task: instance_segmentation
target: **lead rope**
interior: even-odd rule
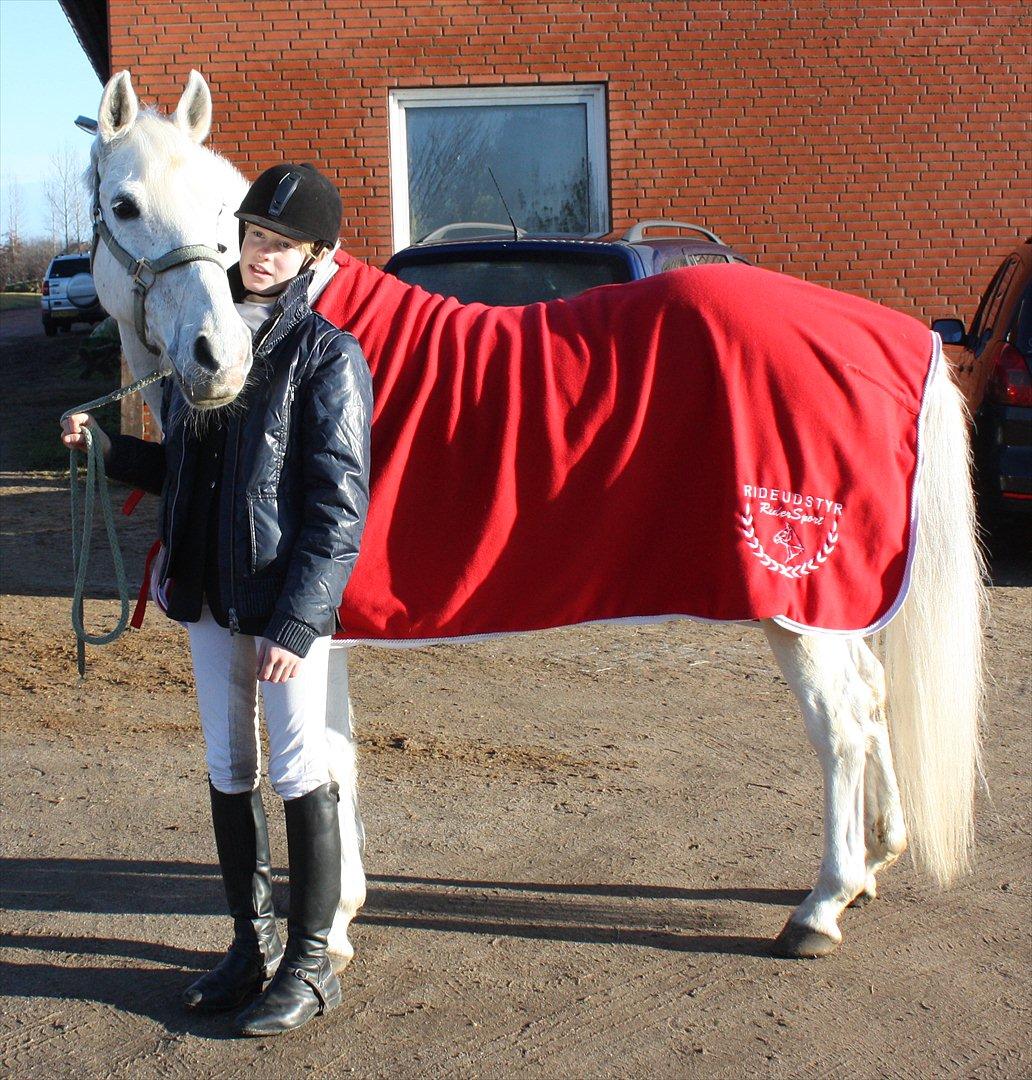
[[[71,610],[71,624],[76,637],[76,659],[80,682],[85,676],[86,667],[85,644],[102,645],[111,643],[124,633],[129,621],[130,594],[108,494],[107,478],[102,452],[88,429],[83,429],[86,446],[86,468],[80,529],[78,450],[70,449],[69,455],[70,502],[72,535],[72,554],[74,581]],[[89,562],[94,506],[98,493],[101,501],[102,514],[113,562],[121,607],[121,612],[115,627],[106,633],[89,634],[84,627],[84,597],[86,574]],[[126,397],[143,389],[164,376],[156,371],[109,394],[69,409],[61,417],[62,421],[77,413],[87,412]]]

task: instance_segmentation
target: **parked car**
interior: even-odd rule
[[[1003,260],[982,296],[969,329],[959,319],[936,319],[932,325],[946,343],[960,346],[954,365],[974,420],[974,457],[980,500],[985,516],[1014,511],[1032,512],[1032,239],[1025,241]]]
[[[503,307],[570,297],[595,286],[632,281],[678,267],[715,262],[748,262],[745,258],[723,243],[717,235],[700,225],[662,220],[641,221],[619,237],[581,238],[530,236],[517,229],[491,223],[456,223],[435,231],[421,241],[394,254],[384,268],[404,281],[445,296],[455,296],[464,303],[480,302]],[[666,235],[648,235],[662,230]]]
[[[53,336],[59,327],[68,331],[75,322],[97,323],[106,318],[106,313],[99,302],[91,270],[89,256],[85,254],[57,255],[49,265],[42,284],[41,307],[43,328],[47,336]]]

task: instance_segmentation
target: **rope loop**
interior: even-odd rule
[[[70,478],[72,533],[72,550],[74,578],[71,619],[76,638],[81,644],[104,645],[113,642],[126,630],[130,614],[129,589],[125,573],[124,562],[118,541],[108,491],[106,472],[99,444],[87,428],[82,432],[87,445],[85,483],[82,495],[81,526],[80,521],[80,506],[79,465],[75,450],[70,451]],[[99,495],[103,519],[112,556],[121,607],[120,615],[114,628],[105,633],[91,634],[84,628],[83,605],[95,503]],[[80,664],[80,675],[84,675],[84,665]]]
[[[79,452],[72,448],[69,453],[70,502],[74,583],[71,610],[71,621],[77,644],[77,666],[80,679],[85,677],[85,645],[107,645],[125,633],[130,617],[130,593],[110,502],[105,465],[99,444],[87,427],[82,432],[86,445],[86,463],[84,485],[80,492]],[[116,625],[106,633],[90,634],[84,627],[84,598],[95,505],[98,496],[113,562],[121,609]],[[84,413],[123,398],[144,388],[163,376],[156,371],[141,379],[104,396],[71,408],[62,415],[62,421],[77,413]]]

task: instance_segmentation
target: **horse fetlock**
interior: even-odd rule
[[[868,822],[865,831],[865,840],[867,852],[866,861],[868,872],[873,873],[894,863],[906,849],[907,845],[906,831],[901,818],[894,814],[892,819],[878,818],[872,822]]]
[[[865,884],[861,890],[852,900],[849,905],[851,907],[861,907],[877,898],[877,883],[875,875],[872,871],[867,876]]]

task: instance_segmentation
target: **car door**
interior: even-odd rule
[[[958,383],[972,412],[976,410],[981,402],[999,348],[1007,329],[1006,318],[1007,306],[1005,302],[1020,264],[1018,254],[1012,254],[1001,264],[982,297],[971,325],[966,335],[964,346],[956,360],[955,369]]]

